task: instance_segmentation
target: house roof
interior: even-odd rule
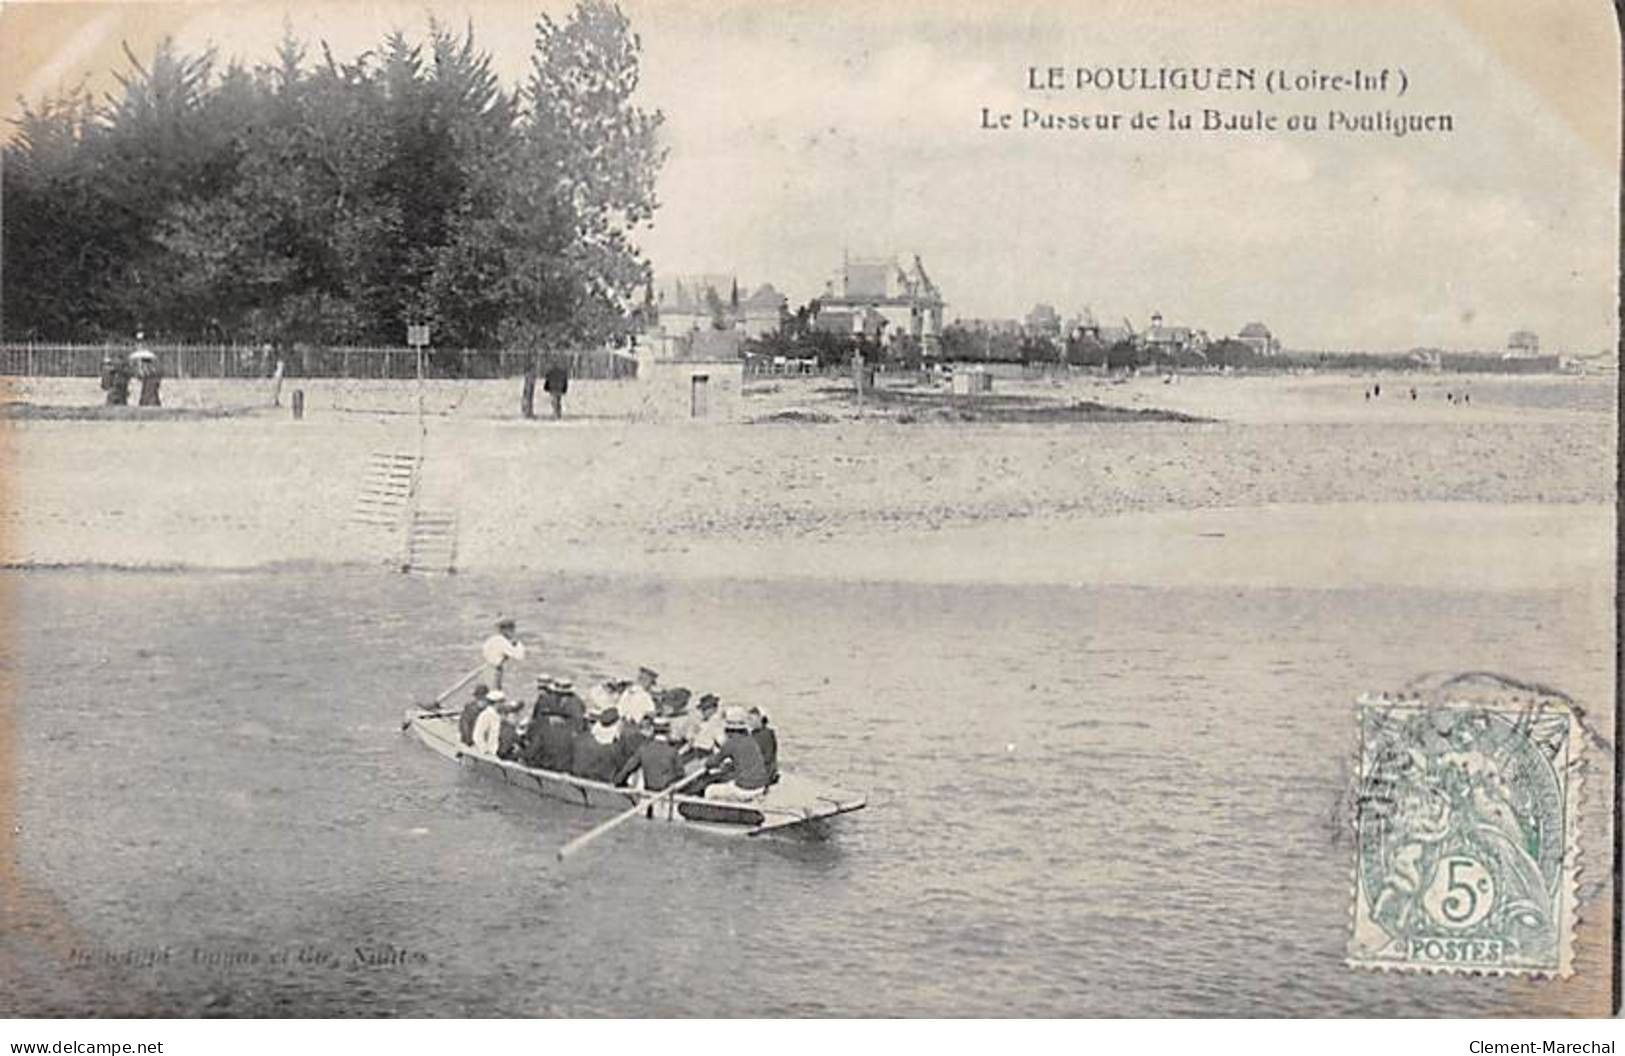
[[[1154,326],[1147,329],[1144,339],[1147,343],[1155,344],[1162,343],[1181,343],[1189,341],[1192,335],[1191,327],[1179,326]]]
[[[778,309],[783,307],[787,302],[787,298],[776,290],[771,284],[764,284],[759,287],[748,297],[741,301],[741,308],[751,308]]]

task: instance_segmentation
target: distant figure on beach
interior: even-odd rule
[[[160,392],[162,373],[156,354],[144,346],[143,333],[137,332],[137,348],[130,355],[130,363],[131,371],[140,383],[139,406],[161,407]]]
[[[505,665],[511,660],[524,660],[526,649],[517,636],[516,623],[512,618],[503,618],[497,624],[497,632],[486,639],[481,648],[482,658],[488,668],[486,682],[493,691],[502,689]]]
[[[568,389],[568,370],[560,359],[553,359],[544,375],[544,390],[548,393],[551,403],[554,420],[562,419],[562,400]]]
[[[100,386],[106,393],[105,403],[109,406],[127,406],[132,373],[125,361],[110,354],[102,360]]]
[[[535,390],[537,381],[537,369],[534,357],[527,362],[523,379],[521,404],[522,416],[526,419],[534,419]]]
[[[1373,396],[1380,398],[1381,392],[1381,388],[1380,383],[1376,383],[1373,387]]]
[[[1364,391],[1364,399],[1367,401],[1371,400],[1372,394],[1369,388]]]
[[[1410,399],[1414,402],[1417,398],[1417,390],[1414,386],[1409,389]]]
[[[1462,400],[1463,404],[1470,403],[1470,393],[1464,393],[1462,396]]]

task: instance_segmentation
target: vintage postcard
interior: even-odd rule
[[[1620,76],[1616,14],[1605,5],[1476,3],[598,0],[6,4],[0,11],[0,688],[0,1013],[17,1017],[1600,1017],[1616,1005],[1616,601]]]

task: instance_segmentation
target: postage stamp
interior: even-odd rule
[[[1550,698],[1467,700],[1429,694],[1413,697],[1365,696],[1359,699],[1359,765],[1354,816],[1356,857],[1349,962],[1352,966],[1416,971],[1567,976],[1571,971],[1577,857],[1578,739],[1575,716],[1565,703]]]

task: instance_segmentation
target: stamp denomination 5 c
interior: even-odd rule
[[[1359,756],[1353,922],[1348,959],[1353,966],[1421,971],[1454,971],[1562,976],[1570,974],[1577,852],[1578,741],[1573,713],[1563,703],[1551,700],[1485,701],[1367,696],[1359,701]]]

